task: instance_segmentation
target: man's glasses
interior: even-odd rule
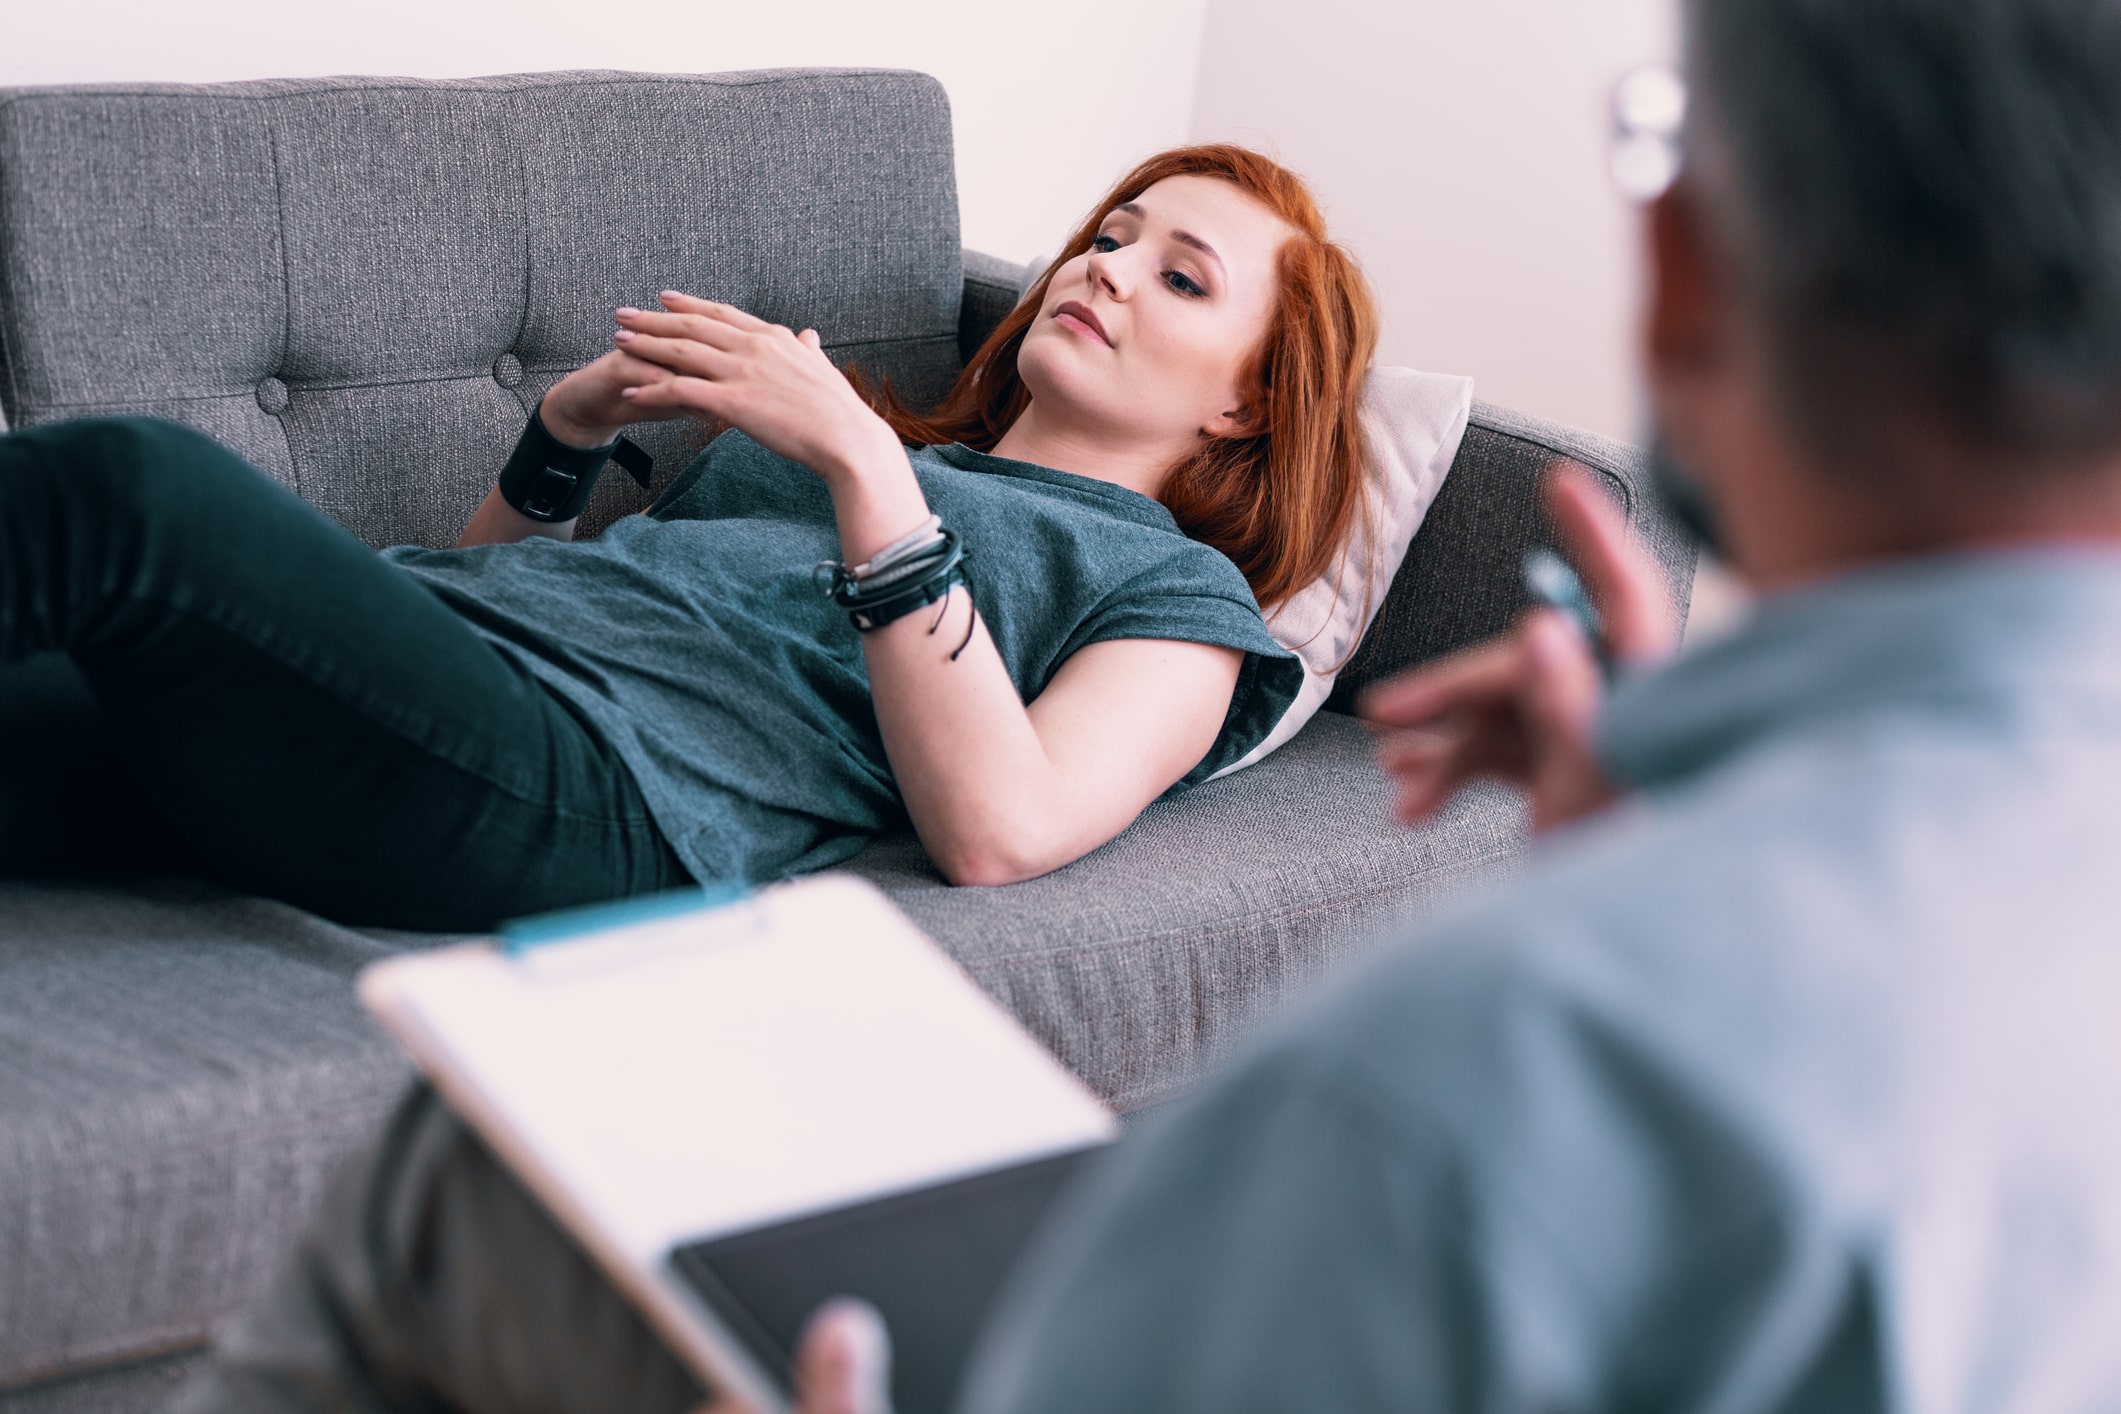
[[[1681,172],[1681,136],[1688,100],[1686,87],[1676,72],[1662,65],[1648,65],[1629,72],[1616,85],[1612,94],[1609,170],[1616,185],[1628,198],[1640,202],[1651,202],[1668,190]]]

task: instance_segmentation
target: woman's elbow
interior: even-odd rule
[[[1041,876],[1069,861],[1072,856],[1061,857],[1048,842],[998,831],[983,831],[976,838],[929,848],[932,861],[947,883],[955,887],[997,887],[1017,883]]]
[[[934,859],[936,869],[952,887],[998,887],[1025,881],[1049,870],[1029,865],[1003,852],[973,848]]]

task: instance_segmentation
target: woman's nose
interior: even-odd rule
[[[1125,259],[1130,246],[1111,252],[1093,251],[1090,256],[1088,274],[1093,288],[1101,287],[1114,299],[1124,300],[1131,288],[1132,281]]]

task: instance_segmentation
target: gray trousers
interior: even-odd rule
[[[595,1411],[654,1414],[692,1409],[705,1397],[699,1385],[545,1212],[424,1085],[407,1097],[376,1146],[336,1177],[308,1235],[260,1308],[223,1329],[210,1368],[176,1406],[185,1413],[280,1411]]]

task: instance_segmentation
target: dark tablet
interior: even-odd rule
[[[943,1414],[950,1408],[987,1310],[1050,1205],[1082,1162],[1102,1145],[676,1249],[672,1265],[765,1371],[792,1395],[791,1360],[801,1329],[814,1310],[835,1296],[859,1296],[879,1309],[890,1331],[893,1353],[891,1388],[896,1414]]]

